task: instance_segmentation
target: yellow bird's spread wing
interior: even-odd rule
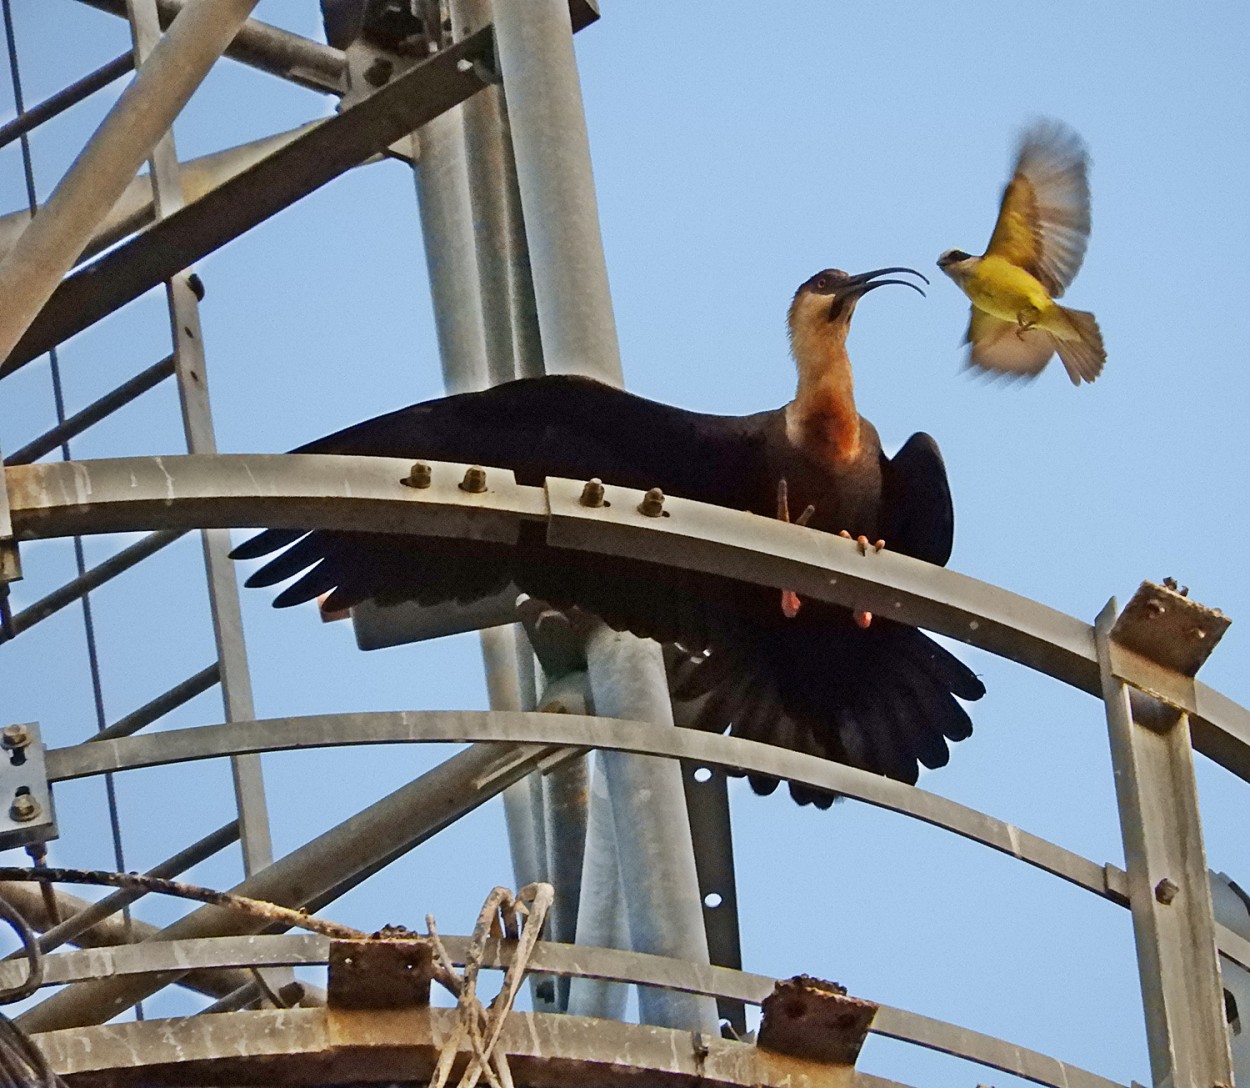
[[[965,342],[971,345],[967,364],[987,370],[1015,374],[1021,376],[1034,376],[1042,370],[1055,352],[1055,343],[1048,333],[1036,328],[1022,331],[1016,323],[999,319],[973,306]]]
[[[1084,258],[1090,227],[1090,198],[1088,180],[1088,154],[1079,134],[1059,122],[1048,120],[1034,124],[1022,134],[1012,178],[1005,189],[998,220],[985,255],[999,256],[1028,271],[1043,284],[1053,298],[1060,298],[1078,272]]]

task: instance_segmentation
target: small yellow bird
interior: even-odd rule
[[[970,345],[968,364],[988,370],[1035,376],[1057,352],[1073,384],[1093,381],[1101,372],[1106,356],[1099,327],[1092,313],[1060,307],[1053,299],[1061,297],[1081,267],[1090,229],[1090,204],[1087,149],[1077,133],[1059,121],[1043,120],[1028,127],[1021,137],[1012,178],[1005,189],[995,229],[985,253],[980,258],[954,248],[941,255],[936,264],[963,290],[973,304],[965,342]]]

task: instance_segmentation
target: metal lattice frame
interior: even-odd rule
[[[175,353],[10,457],[0,493],[0,582],[19,576],[14,541],[146,528],[155,534],[14,617],[23,630],[190,530],[250,525],[344,527],[515,542],[522,521],[542,521],[551,544],[613,555],[643,552],[684,568],[718,573],[888,615],[1002,655],[1106,700],[1129,871],[1093,862],[981,813],[913,788],[786,750],[656,725],[653,712],[614,706],[617,717],[533,713],[537,690],[513,698],[501,676],[525,673],[530,653],[487,639],[495,711],[359,714],[253,722],[246,694],[228,701],[225,724],[122,740],[217,682],[247,687],[240,628],[227,621],[217,662],[107,728],[99,740],[47,753],[50,781],[227,755],[246,768],[259,752],[329,745],[460,740],[473,747],[278,862],[268,866],[259,781],[239,786],[240,820],[163,864],[170,873],[242,835],[252,871],[237,891],[316,910],[489,797],[505,794],[515,858],[526,853],[526,822],[544,818],[525,775],[564,766],[588,748],[677,759],[794,779],[942,826],[1133,909],[1155,1083],[1231,1083],[1214,951],[1250,969],[1250,943],[1213,922],[1192,776],[1192,747],[1250,781],[1250,713],[1194,679],[1116,641],[1114,601],[1094,626],[975,580],[888,552],[861,556],[851,543],[777,522],[670,498],[666,520],[638,515],[639,494],[609,487],[611,506],[581,507],[581,481],[550,480],[544,488],[517,487],[509,472],[491,470],[487,493],[471,496],[457,487],[465,466],[434,465],[434,485],[424,492],[398,486],[408,465],[383,459],[214,456],[205,400],[183,403],[194,456],[24,465],[168,377],[201,370],[190,264],[348,169],[385,152],[425,163],[418,180],[427,245],[441,260],[432,281],[448,388],[473,388],[519,374],[591,369],[620,381],[605,285],[584,272],[602,265],[566,6],[553,0],[500,6],[498,28],[485,25],[486,0],[451,2],[457,41],[372,94],[350,94],[332,120],[180,168],[162,131],[218,52],[319,91],[343,95],[350,80],[350,55],[245,18],[250,0],[84,0],[133,21],[144,61],[106,140],[93,139],[85,167],[60,187],[35,232],[0,218],[0,278],[19,302],[0,314],[1,376],[163,280],[169,284]],[[301,1057],[367,1045],[322,1009],[249,1012],[180,1021],[172,1049],[168,1024],[92,1026],[191,969],[324,963],[324,938],[244,936],[239,920],[197,910],[142,944],[52,956],[47,981],[77,983],[23,1016],[59,1070],[89,1080],[143,1067],[146,1076],[260,1075],[280,1059],[298,1080]],[[672,1031],[535,1014],[508,1048],[544,1084],[593,1068],[605,1083],[624,1057],[659,1080],[702,1075],[715,1083],[771,1083],[796,1071],[762,1066],[754,1049]],[[533,967],[548,975],[643,983],[667,992],[651,1012],[652,1023],[691,1027],[705,1022],[710,997],[757,1004],[772,981],[698,962],[697,928],[657,932],[682,958],[541,944]],[[1112,1082],[999,1040],[895,1009],[881,1008],[873,1030],[1049,1084],[1105,1086]],[[2,129],[9,140],[126,72],[131,58],[121,57]],[[373,1066],[428,1057],[441,1012],[415,1037],[374,1039]],[[216,610],[230,597],[220,546],[205,539]],[[141,158],[154,153],[154,203],[127,181]],[[58,283],[79,252],[96,252],[155,219],[153,225]],[[507,293],[506,321],[484,321],[479,299]],[[493,56],[499,56],[509,101],[488,84]],[[248,983],[224,997],[222,1008],[256,997]],[[570,285],[568,252],[591,258]],[[559,300],[582,293],[596,300],[573,313]],[[179,208],[177,177],[194,189],[194,202]],[[407,833],[401,842],[383,834],[402,813]],[[126,191],[111,221],[101,222],[112,196]],[[185,8],[177,34],[155,38]],[[107,906],[76,922],[98,928]],[[572,3],[574,27],[595,13]],[[647,861],[686,865],[671,853]]]

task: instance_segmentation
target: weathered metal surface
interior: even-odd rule
[[[433,946],[429,940],[417,937],[401,939],[380,936],[360,941],[332,940],[328,952],[328,1005],[335,1009],[400,1009],[428,1006],[433,972]]]
[[[1117,618],[1110,634],[1111,639],[1121,647],[1148,659],[1165,669],[1187,677],[1195,676],[1232,621],[1216,609],[1209,608],[1170,588],[1146,581],[1142,584]]]
[[[7,724],[0,735],[0,849],[10,849],[49,841],[58,837],[54,806],[45,764],[45,753],[38,722]]]
[[[319,909],[549,759],[553,750],[537,746],[481,745],[460,753],[231,888],[234,893],[286,906]],[[93,982],[57,993],[19,1017],[25,1030],[32,1031],[103,1022],[173,979],[159,975],[141,979],[111,979]],[[264,928],[265,922],[205,906],[180,919],[159,933],[162,940],[252,932]]]
[[[281,751],[352,744],[493,740],[540,743],[565,749],[593,747],[696,761],[707,766],[746,769],[808,784],[920,819],[1021,859],[1113,901],[1125,902],[1116,872],[1020,829],[937,795],[850,767],[757,742],[687,730],[672,730],[639,722],[561,714],[464,711],[398,711],[298,717],[163,731],[160,735],[91,742],[47,752],[49,778],[54,782],[117,770],[155,766],[246,751]]]
[[[239,62],[313,89],[341,95],[346,59],[342,51],[260,21],[248,18],[227,48],[225,55]],[[186,4],[188,0],[157,0],[162,28],[167,28]],[[87,5],[120,17],[126,17],[126,0],[79,0]]]
[[[413,68],[374,94],[310,130],[143,233],[62,281],[0,368],[2,376],[200,260],[209,253],[337,177],[484,87],[472,62],[487,59],[493,39],[490,30],[483,30]],[[29,247],[20,238],[10,257]],[[94,219],[83,233],[84,244]]]
[[[1006,590],[887,550],[862,557],[852,542],[771,519],[669,497],[670,518],[650,519],[632,512],[642,493],[619,488],[611,508],[588,508],[579,503],[584,481],[547,480],[546,497],[536,488],[508,488],[513,505],[507,508],[451,487],[440,499],[441,511],[400,521],[392,517],[389,480],[403,478],[411,464],[393,459],[323,459],[285,456],[220,457],[186,476],[177,457],[22,466],[5,470],[18,538],[65,536],[76,532],[226,525],[295,525],[344,528],[376,523],[379,530],[514,539],[518,520],[548,518],[549,539],[573,548],[647,556],[672,565],[730,575],[745,581],[790,588],[825,601],[873,610],[994,652],[1096,695],[1102,693],[1091,625]],[[1113,674],[1143,691],[1165,691],[1164,700],[1189,714],[1195,749],[1250,781],[1250,711],[1195,679],[1176,686],[1175,675],[1141,658],[1118,660],[1113,652]],[[341,481],[345,476],[365,489],[346,491]],[[427,494],[408,487],[404,499]]]
[[[1162,641],[1153,630],[1172,614],[1189,612],[1169,599],[1161,612],[1149,605],[1160,597],[1146,589],[1131,614],[1117,618],[1114,598],[1099,615],[1096,629],[1116,791],[1125,856],[1152,1075],[1157,1085],[1232,1085],[1233,1074],[1217,954],[1216,935],[1187,716],[1142,696],[1134,699],[1127,685],[1113,674],[1110,648],[1122,633],[1138,648],[1147,647],[1180,664],[1195,660],[1188,650],[1174,651],[1169,645],[1195,622],[1193,615]]]
[[[56,1071],[82,1085],[111,1084],[127,1072],[142,1069],[144,1084],[250,1084],[277,1080],[289,1084],[427,1080],[442,1045],[454,1028],[457,1012],[445,1009],[369,1012],[304,1009],[255,1012],[106,1026],[45,1034],[38,1040]],[[855,1071],[762,1051],[751,1045],[669,1029],[555,1015],[513,1013],[500,1038],[517,1083],[540,1088],[623,1084],[686,1085],[694,1081],[709,1088],[851,1088]]]
[[[762,1002],[762,1018],[757,1042],[761,1048],[797,1057],[834,1064],[854,1065],[879,1007],[875,1003],[848,995],[844,986],[803,975],[777,982],[774,991]]]
[[[89,978],[175,969],[225,969],[251,963],[264,966],[321,964],[328,960],[330,939],[309,935],[255,936],[154,942],[82,953],[64,953],[47,957],[47,986]],[[539,942],[530,957],[531,972],[659,986],[759,1005],[774,991],[774,978],[627,951]],[[869,1031],[963,1058],[1058,1088],[1116,1088],[1115,1083],[1050,1057],[968,1029],[889,1006],[881,1006]],[[487,942],[481,959],[482,967],[504,969],[512,962],[513,944],[493,939]],[[453,963],[463,964],[470,942],[469,937],[442,936]],[[20,973],[22,966],[0,967],[0,983],[8,976],[4,972]]]

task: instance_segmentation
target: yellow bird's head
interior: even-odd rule
[[[949,249],[940,255],[936,262],[939,268],[961,287],[978,265],[981,258],[970,254],[960,249]]]
[[[789,325],[792,338],[800,338],[811,334],[824,335],[839,331],[844,337],[857,303],[864,295],[878,287],[893,284],[910,287],[923,295],[924,291],[914,283],[900,279],[876,279],[891,273],[907,273],[915,276],[927,284],[928,280],[922,273],[907,267],[888,267],[854,275],[838,269],[825,269],[809,278],[796,291],[789,312]]]

